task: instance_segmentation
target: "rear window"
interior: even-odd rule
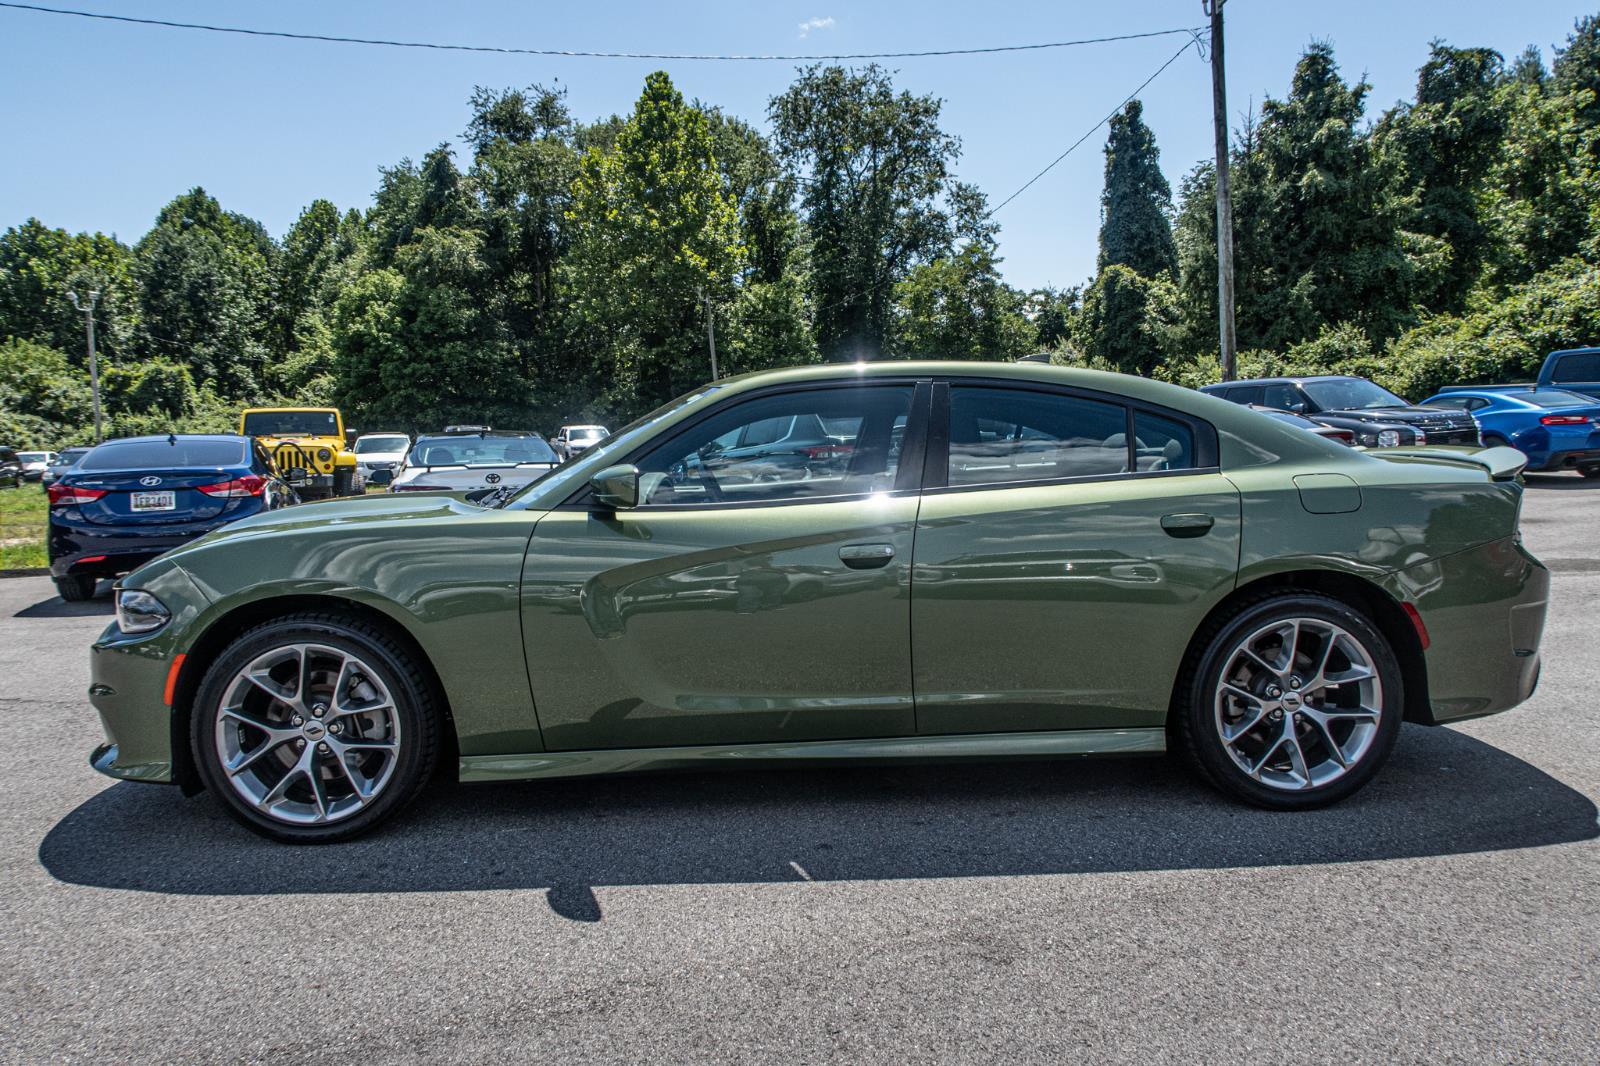
[[[1562,390],[1547,390],[1543,391],[1525,391],[1508,393],[1511,398],[1546,408],[1555,408],[1579,405],[1590,406],[1595,402],[1590,398]]]
[[[1600,382],[1600,352],[1589,353],[1571,353],[1558,359],[1552,373],[1552,381],[1560,383],[1585,383]]]
[[[483,437],[471,435],[420,438],[411,450],[408,462],[412,465],[465,465],[531,463],[555,463],[560,461],[544,439],[533,437]]]
[[[354,451],[358,454],[393,452],[402,452],[410,445],[410,438],[402,435],[361,438],[356,441]]]
[[[177,438],[173,443],[166,440],[128,442],[108,442],[93,449],[76,466],[84,471],[128,470],[132,469],[237,466],[247,462],[244,442],[238,441]]]
[[[49,454],[45,452],[22,452],[18,454],[19,459],[24,462],[43,462]]]

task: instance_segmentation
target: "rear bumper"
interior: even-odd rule
[[[52,577],[62,577],[72,573],[89,573],[105,576],[127,573],[173,549],[241,519],[259,513],[264,509],[259,500],[238,501],[247,505],[204,520],[182,524],[141,526],[93,523],[81,518],[52,516],[48,532],[47,549]]]
[[[1535,469],[1542,471],[1569,469],[1600,463],[1600,448],[1583,448],[1563,451],[1551,451],[1542,464]]]
[[[1546,615],[1550,584],[1549,571],[1510,537],[1400,571],[1391,577],[1390,593],[1416,607],[1431,641],[1424,655],[1432,722],[1440,724],[1506,711],[1530,698],[1537,684],[1541,666],[1539,649]]]

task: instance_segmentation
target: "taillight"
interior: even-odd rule
[[[811,446],[800,449],[807,458],[814,460],[828,459],[851,455],[853,451],[853,445],[847,444],[828,444],[830,445]]]
[[[215,498],[242,498],[262,495],[267,481],[259,475],[248,474],[238,478],[223,482],[197,487],[197,491]]]
[[[1325,435],[1337,440],[1346,445],[1350,446],[1354,446],[1355,442],[1355,435],[1351,430],[1333,430]]]
[[[1547,415],[1540,418],[1541,425],[1558,426],[1581,425],[1587,423],[1591,420],[1586,416],[1580,415]]]
[[[47,490],[49,506],[69,506],[92,502],[107,495],[107,490],[101,490],[72,485],[63,485],[59,481],[50,485]]]

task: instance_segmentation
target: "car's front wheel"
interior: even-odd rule
[[[1190,672],[1178,725],[1182,745],[1203,776],[1220,789],[1258,805],[1278,809],[1305,809],[1339,801],[1367,783],[1389,757],[1400,730],[1403,702],[1400,666],[1387,640],[1366,616],[1340,601],[1310,591],[1275,595],[1251,605],[1216,627]]]
[[[217,657],[204,676],[196,696],[191,735],[194,758],[204,784],[237,820],[258,833],[284,842],[311,843],[346,840],[377,826],[415,797],[430,776],[437,758],[439,726],[430,687],[410,652],[384,630],[359,620],[312,612],[283,618],[247,631]]]

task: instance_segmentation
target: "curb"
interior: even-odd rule
[[[11,578],[41,576],[47,576],[51,573],[48,567],[34,567],[32,568],[18,568],[0,569],[0,579]]]

